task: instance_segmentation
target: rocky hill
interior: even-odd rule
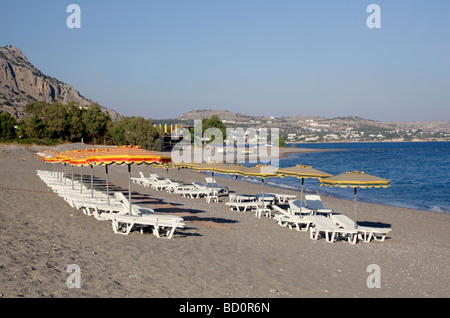
[[[70,85],[64,83],[57,79],[44,74],[37,68],[31,64],[19,48],[12,46],[0,47],[0,112],[6,112],[15,117],[21,119],[24,115],[23,109],[25,105],[30,102],[39,101],[44,101],[48,103],[52,103],[57,101],[64,103],[72,101],[83,107],[87,107],[93,102],[83,96]],[[120,118],[119,114],[113,110],[101,106],[102,110],[111,115],[112,120],[116,121]]]

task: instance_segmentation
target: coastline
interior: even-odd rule
[[[438,139],[430,140],[412,139],[414,140],[382,140],[352,141],[334,141],[312,142],[291,142],[285,141],[285,144],[298,144],[302,145],[309,144],[324,144],[343,143],[347,143],[351,144],[356,143],[395,143],[422,142],[450,142],[450,140],[446,139],[444,139],[436,140]]]
[[[3,251],[0,255],[0,294],[5,298],[28,297],[158,297],[233,298],[364,297],[446,297],[450,294],[448,266],[450,216],[446,214],[358,202],[358,220],[367,224],[392,227],[392,234],[383,242],[358,242],[355,246],[343,241],[328,243],[325,239],[311,240],[309,234],[280,226],[275,221],[265,217],[257,218],[253,212],[240,213],[229,209],[224,203],[228,201],[227,195],[219,195],[219,203],[208,203],[203,199],[193,199],[132,184],[133,203],[152,208],[157,212],[182,216],[186,222],[185,228],[176,232],[172,240],[158,239],[150,233],[133,232],[128,236],[113,234],[110,221],[100,221],[72,207],[50,190],[36,175],[36,169],[46,170],[48,166],[34,156],[34,152],[50,147],[22,146],[6,146],[0,148],[0,165],[2,172],[0,183],[0,216],[2,220],[0,235]],[[132,176],[154,172],[164,177],[189,183],[195,181],[204,182],[205,174],[186,169],[174,170],[132,165]],[[261,193],[261,184],[228,178],[221,178],[219,174],[216,179],[220,185],[228,186],[237,193],[250,194]],[[110,169],[110,183],[113,190],[128,190],[128,175],[126,167],[113,165]],[[353,201],[322,195],[324,205],[352,217],[354,208]],[[68,276],[66,269],[68,264],[79,264],[82,274],[82,288],[70,290],[65,283]],[[368,288],[366,282],[369,275],[367,269],[370,264],[377,264],[381,270],[381,288]],[[95,186],[104,186],[105,176],[104,169],[94,168]],[[299,195],[298,191],[265,185],[264,191]],[[75,168],[75,178],[79,178],[79,168]],[[88,187],[90,178],[85,175]],[[63,145],[56,150],[65,150]]]
[[[321,152],[340,151],[349,151],[346,149],[324,149],[304,148],[300,148],[294,147],[296,148],[288,147],[283,147],[278,149],[280,149],[280,158],[282,158],[286,157],[290,154],[295,153],[302,153]]]

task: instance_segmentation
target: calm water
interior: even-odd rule
[[[358,200],[362,201],[409,208],[450,213],[450,142],[401,142],[397,143],[343,143],[321,144],[298,144],[297,146],[302,148],[327,149],[342,149],[346,151],[321,152],[298,154],[291,154],[286,158],[280,158],[280,167],[286,167],[298,164],[310,165],[314,168],[336,175],[350,171],[363,171],[370,174],[391,180],[391,187],[385,188],[358,189]],[[336,187],[320,187],[318,179],[305,179],[304,188],[308,191],[326,194],[340,198],[353,199],[353,189]],[[268,184],[300,189],[301,181],[296,178],[288,177],[286,178],[272,178],[267,180]]]

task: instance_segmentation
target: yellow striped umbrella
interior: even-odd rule
[[[212,177],[214,177],[214,173],[219,173],[223,174],[234,175],[237,181],[237,176],[241,175],[241,171],[245,168],[243,165],[235,164],[230,164],[213,162],[211,163],[200,163],[194,164],[191,168],[195,171],[209,171],[212,173]]]
[[[276,167],[268,165],[255,165],[257,166],[249,167],[243,167],[239,170],[239,174],[245,177],[256,177],[261,178],[262,186],[262,198],[264,201],[264,181],[266,178],[279,177],[283,177],[283,175],[279,174],[278,171],[278,167]]]
[[[368,174],[362,171],[353,171],[342,174],[328,178],[319,178],[321,185],[325,186],[336,187],[349,187],[354,188],[354,200],[355,204],[354,208],[355,220],[355,226],[357,226],[356,219],[357,190],[358,187],[363,188],[373,188],[371,187],[379,188],[381,187],[386,188],[390,186],[390,180]]]
[[[301,203],[303,200],[303,195],[304,179],[307,178],[327,178],[332,176],[331,174],[315,169],[310,166],[304,165],[298,165],[284,168],[280,168],[278,172],[280,174],[284,176],[290,176],[294,177],[301,178]],[[303,204],[300,204],[300,212],[302,208]]]

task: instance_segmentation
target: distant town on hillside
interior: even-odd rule
[[[281,137],[288,143],[315,142],[358,142],[381,141],[450,141],[450,122],[446,121],[414,122],[382,122],[353,116],[330,118],[311,116],[270,117],[262,116],[253,116],[221,110],[201,110],[197,109],[188,112],[175,119],[153,120],[156,124],[160,123],[193,125],[194,120],[209,118],[214,115],[218,116],[228,128],[240,127],[245,128],[278,128]]]

